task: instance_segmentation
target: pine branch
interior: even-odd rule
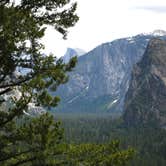
[[[0,96],[11,91],[13,89],[10,88],[8,88],[2,91],[0,91]]]
[[[23,154],[26,154],[32,152],[37,152],[37,150],[35,149],[31,149],[18,153],[13,154],[5,157],[6,158],[2,158],[1,157],[0,162],[3,162],[9,160],[9,159],[17,157]]]
[[[18,166],[26,163],[29,162],[33,161],[37,159],[36,157],[33,157],[31,158],[20,161],[19,161],[16,163],[9,166]]]
[[[1,122],[0,123],[0,127],[2,127],[13,120],[16,116],[20,115],[26,107],[29,102],[30,102],[31,98],[30,96],[28,100],[27,98],[27,101],[23,101],[22,100],[22,104],[23,102],[25,103],[20,106],[21,107],[17,107],[12,110],[11,111],[11,112],[6,119],[7,120],[5,120]]]

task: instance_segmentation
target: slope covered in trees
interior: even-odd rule
[[[99,116],[92,114],[87,115],[83,114],[75,115],[71,114],[65,115],[67,114],[55,114],[56,119],[61,119],[63,123],[62,122],[65,132],[65,138],[67,142],[79,144],[80,143],[98,144],[99,143],[107,144],[114,140],[120,140],[120,148],[125,149],[131,147],[133,147],[135,151],[135,155],[133,160],[128,164],[131,166],[158,166],[158,165],[162,166],[166,166],[166,131],[151,123],[144,125],[136,127],[128,127],[124,126],[124,122],[123,122],[122,118],[106,114],[100,115]]]
[[[50,91],[55,90],[59,85],[64,83],[68,80],[67,73],[75,66],[76,58],[71,59],[69,63],[65,64],[52,55],[43,56],[41,52],[44,46],[39,40],[44,36],[47,26],[52,26],[66,38],[68,28],[74,26],[78,20],[78,16],[75,14],[77,3],[70,3],[70,0],[37,0],[33,1],[29,0],[22,0],[17,5],[14,1],[2,0],[0,2],[0,166],[38,166],[83,165],[90,165],[88,166],[99,165],[103,166],[112,165],[125,165],[131,157],[133,153],[131,149],[121,150],[118,143],[107,144],[103,145],[87,144],[78,145],[70,144],[66,144],[63,139],[63,131],[59,122],[55,121],[53,117],[47,113],[34,118],[25,116],[24,113],[28,114],[29,107],[28,103],[33,103],[37,106],[49,107],[57,105],[57,101],[61,100],[57,97],[50,95]],[[22,73],[23,70],[27,72]]]

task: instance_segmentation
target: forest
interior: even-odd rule
[[[56,31],[62,34],[63,39],[66,39],[69,28],[75,25],[79,18],[76,13],[77,3],[73,3],[69,0],[50,0],[46,1],[42,0],[33,1],[29,0],[14,1],[6,0],[1,0],[0,3],[0,165],[3,166],[85,166],[111,166],[109,165],[125,166],[132,158],[135,151],[131,148],[121,149],[118,141],[113,141],[108,144],[102,144],[82,143],[76,144],[66,142],[64,138],[64,131],[60,122],[56,120],[49,112],[39,112],[40,108],[44,108],[48,110],[52,107],[56,107],[61,98],[51,95],[51,92],[56,90],[59,85],[68,82],[68,74],[75,66],[77,61],[76,57],[72,58],[66,65],[63,61],[52,54],[47,55],[43,55],[42,50],[45,48],[41,41],[45,34],[46,29],[50,26]],[[29,110],[38,110],[37,115],[35,115]]]
[[[123,120],[120,115],[102,114],[97,115],[95,114],[77,114],[77,115],[55,113],[54,117],[61,120],[64,128],[65,134],[65,138],[67,142],[80,144],[78,143],[109,143],[114,140],[119,140],[121,149],[132,147],[135,151],[134,159],[128,165],[137,166],[158,166],[158,165],[162,166],[166,165],[166,133],[165,129],[162,129],[157,126],[157,124],[148,124],[143,126],[131,127],[126,127],[123,122]]]
[[[69,0],[37,0],[33,1],[29,0],[21,0],[16,2],[15,0],[1,0],[0,3],[0,166],[123,166],[128,165],[139,166],[166,165],[166,130],[159,128],[156,124],[152,124],[145,126],[139,126],[136,128],[129,128],[123,124],[123,120],[120,115],[112,114],[88,114],[82,115],[56,114],[56,112],[47,111],[39,112],[35,115],[30,110],[34,109],[38,110],[42,109],[47,110],[57,106],[61,98],[51,95],[51,92],[55,92],[60,85],[65,83],[70,79],[68,75],[73,70],[77,63],[77,58],[73,57],[67,64],[53,54],[43,55],[44,44],[42,43],[42,39],[45,35],[47,27],[51,27],[61,34],[63,39],[67,39],[68,29],[72,27],[78,22],[79,18],[76,12],[77,8],[77,3]]]

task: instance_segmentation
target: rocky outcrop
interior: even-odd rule
[[[75,49],[71,48],[67,48],[67,50],[64,56],[62,57],[61,57],[64,63],[68,63],[71,58],[75,56],[79,57],[80,56],[84,55],[86,52],[84,50],[77,48]]]
[[[72,112],[71,111],[91,112],[102,111],[122,111],[123,109],[124,97],[128,89],[129,83],[131,76],[131,72],[134,66],[142,57],[148,44],[149,40],[153,38],[154,34],[142,34],[134,37],[125,38],[116,40],[108,43],[103,44],[97,47],[91,51],[78,58],[78,63],[74,71],[70,73],[70,78],[68,83],[59,87],[57,91],[54,95],[59,95],[62,99],[59,106],[56,110]],[[160,34],[159,35],[162,39],[164,34]],[[156,32],[155,36],[157,36]]]
[[[151,40],[148,45],[145,53],[141,61],[135,65],[134,70],[133,68],[132,76],[128,92],[127,93],[125,99],[125,107],[124,116],[125,123],[129,126],[133,126],[150,123],[156,123],[162,126],[166,126],[166,41],[157,38]]]

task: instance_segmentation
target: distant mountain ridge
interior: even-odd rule
[[[153,38],[157,36],[161,38],[165,38],[165,34],[161,31],[156,31],[155,34],[142,34],[132,37],[114,40],[114,41],[100,45],[91,51],[87,53],[82,56],[78,57],[78,63],[74,71],[69,74],[70,78],[68,83],[59,87],[57,91],[54,95],[59,95],[62,99],[62,100],[57,110],[68,112],[87,112],[110,111],[123,111],[124,99],[126,93],[128,89],[131,76],[131,72],[135,64],[140,61],[145,51],[149,41]]]
[[[84,55],[86,52],[84,50],[77,48],[67,48],[65,55],[62,57],[60,58],[64,61],[62,62],[68,63],[71,58],[75,56],[79,57],[80,56]]]
[[[154,32],[146,33],[141,34],[144,35],[151,35],[155,37],[156,36],[157,37],[162,36],[166,36],[166,31],[162,30],[158,30],[160,29],[156,30],[152,31]]]
[[[135,65],[135,66],[132,73],[132,78],[130,84],[129,89],[126,95],[125,102],[125,107],[124,116],[125,123],[129,126],[133,126],[145,124],[150,123],[157,123],[161,125],[166,127],[166,41],[156,38],[157,39],[152,39],[149,43],[146,51],[141,61]]]

